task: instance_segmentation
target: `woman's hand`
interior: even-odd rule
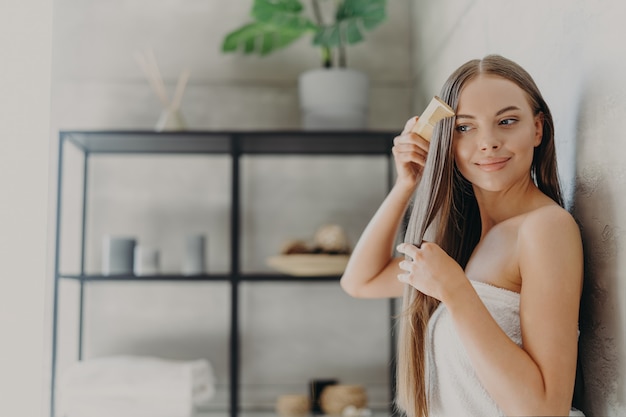
[[[456,290],[469,283],[461,266],[442,249],[437,244],[424,241],[420,248],[407,243],[399,244],[396,250],[412,259],[406,259],[400,262],[399,267],[406,272],[398,275],[398,280],[412,286],[421,292],[445,303],[449,300]]]
[[[420,136],[413,132],[411,130],[417,121],[418,117],[413,117],[407,121],[402,133],[398,136],[394,138],[394,145],[392,149],[397,175],[398,173],[397,182],[405,184],[410,187],[415,187],[420,180],[426,160],[430,143]]]

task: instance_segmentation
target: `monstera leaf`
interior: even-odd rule
[[[386,0],[335,0],[336,8],[333,23],[322,23],[321,0],[310,0],[316,20],[312,21],[303,14],[304,9],[300,0],[254,0],[251,14],[254,22],[245,25],[226,35],[222,45],[222,52],[241,52],[247,54],[267,55],[276,50],[287,46],[307,33],[313,33],[313,45],[321,50],[322,62],[325,67],[333,66],[333,51],[337,50],[338,66],[345,66],[345,45],[358,43],[364,39],[363,33],[373,29],[386,19]]]
[[[306,33],[317,29],[317,25],[301,14],[303,8],[301,3],[297,0],[255,0],[253,5],[252,14],[256,22],[245,25],[227,35],[221,48],[225,52],[240,51],[247,54],[257,53],[261,55],[266,55],[277,49],[285,47]]]
[[[313,43],[318,46],[335,47],[347,44],[354,44],[364,40],[363,32],[373,29],[386,19],[386,0],[345,0],[338,5],[334,24],[319,28],[314,38]]]

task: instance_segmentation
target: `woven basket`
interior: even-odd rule
[[[306,416],[309,414],[311,406],[309,397],[307,395],[293,394],[288,394],[279,396],[276,403],[276,411],[279,416],[284,417],[301,417]]]
[[[363,408],[367,406],[367,396],[365,388],[360,385],[332,385],[325,388],[322,392],[320,398],[320,405],[323,411],[329,415],[341,415],[345,407],[352,405],[357,408]]]

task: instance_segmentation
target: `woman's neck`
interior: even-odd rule
[[[549,204],[554,202],[538,189],[530,177],[526,181],[517,183],[508,189],[496,192],[484,190],[474,186],[474,192],[478,203],[480,214],[482,227],[481,236],[483,236],[494,226],[501,222],[525,213],[544,205]]]

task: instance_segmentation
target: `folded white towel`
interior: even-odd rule
[[[58,415],[72,417],[130,416],[135,417],[187,417],[191,415],[195,407],[205,403],[215,395],[215,379],[210,363],[204,359],[192,361],[177,361],[151,357],[131,356],[117,356],[91,359],[75,363],[63,372],[59,380]]]
[[[144,400],[122,399],[108,399],[104,400],[95,398],[77,400],[75,399],[59,408],[55,415],[62,417],[193,417],[193,407],[189,404],[185,405],[177,403],[171,403],[160,401],[154,403]]]

